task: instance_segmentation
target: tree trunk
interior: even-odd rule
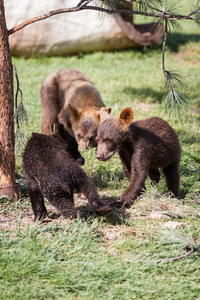
[[[12,66],[11,57],[8,40],[8,35],[5,17],[4,8],[4,0],[0,0],[0,190],[6,187],[15,185],[15,167],[14,144],[14,126],[13,113],[14,108],[13,85],[13,73]]]

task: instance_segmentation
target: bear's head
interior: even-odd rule
[[[99,109],[89,108],[82,110],[77,108],[70,103],[69,106],[71,114],[71,122],[74,133],[77,141],[79,145],[80,149],[85,149],[89,147],[93,147],[96,146],[96,140],[95,142],[98,127],[100,122],[100,113]]]
[[[110,117],[110,110],[105,111],[105,108],[101,108],[100,112],[100,116],[101,122],[98,128],[97,133],[96,142],[97,140],[97,145],[96,158],[101,161],[106,161],[110,159],[120,148],[122,144],[129,135],[129,126],[133,120],[133,111],[131,107],[126,107],[120,112],[119,117]]]

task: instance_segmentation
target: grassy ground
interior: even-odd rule
[[[179,70],[187,79],[188,86],[184,91],[189,99],[189,110],[181,112],[181,119],[171,117],[166,113],[161,101],[166,92],[161,67],[161,45],[152,49],[148,48],[106,53],[99,52],[90,54],[67,57],[39,58],[24,59],[12,57],[17,68],[20,84],[24,97],[24,102],[29,118],[28,124],[23,124],[22,129],[29,138],[33,131],[40,132],[41,108],[39,98],[39,92],[42,81],[50,73],[60,68],[74,68],[86,74],[93,82],[100,92],[106,106],[112,106],[112,115],[117,115],[124,106],[133,106],[136,120],[156,115],[163,118],[169,122],[179,134],[182,149],[181,170],[181,200],[171,199],[167,196],[164,179],[155,189],[147,182],[147,192],[129,209],[125,211],[117,210],[101,218],[91,217],[87,222],[79,219],[72,221],[58,217],[54,219],[50,217],[40,224],[33,224],[33,217],[24,180],[20,153],[16,158],[17,177],[22,186],[23,195],[21,201],[11,202],[6,199],[1,198],[0,227],[0,299],[146,299],[199,299],[200,290],[199,225],[200,209],[200,134],[199,130],[200,106],[199,86],[200,78],[200,37],[198,29],[191,24],[183,25],[183,32],[171,35],[167,48],[166,63],[168,69]],[[127,185],[118,156],[116,155],[108,162],[98,162],[95,158],[95,149],[82,151],[86,161],[84,168],[95,183],[101,196],[107,201],[119,199]],[[171,258],[186,254],[190,249],[192,244],[196,251],[187,257],[174,261],[165,261]],[[76,198],[77,205],[81,203],[80,199]],[[52,207],[48,206],[50,212],[54,211]],[[164,259],[160,263],[156,261],[160,259]]]

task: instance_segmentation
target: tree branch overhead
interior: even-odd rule
[[[50,17],[60,14],[80,11],[83,10],[94,10],[106,13],[107,14],[124,13],[133,15],[137,15],[156,18],[172,20],[193,20],[195,21],[194,15],[195,15],[199,12],[200,8],[199,6],[193,11],[191,12],[187,15],[186,16],[178,14],[170,14],[164,11],[162,11],[153,7],[155,11],[159,11],[159,13],[152,13],[143,11],[123,9],[121,8],[115,8],[118,6],[114,5],[120,1],[116,0],[111,2],[115,4],[110,5],[108,4],[112,1],[99,1],[99,3],[104,3],[108,5],[106,9],[106,7],[98,6],[99,5],[93,6],[89,6],[89,4],[93,1],[91,0],[81,0],[76,6],[69,8],[63,8],[51,11],[46,13],[39,16],[37,16],[25,21],[9,30],[8,31],[8,35],[10,35],[33,23],[44,20]],[[123,0],[119,2],[124,6],[128,3],[129,3],[134,1],[127,2],[126,0]]]

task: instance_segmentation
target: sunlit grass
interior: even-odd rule
[[[167,69],[177,71],[186,78],[187,86],[181,90],[189,99],[188,109],[180,111],[179,118],[170,116],[163,105],[163,98],[167,93],[161,67],[161,46],[117,52],[100,52],[67,57],[41,57],[26,59],[12,57],[17,69],[25,107],[30,121],[21,125],[22,130],[29,138],[33,131],[40,132],[41,107],[39,98],[42,81],[50,73],[61,68],[74,68],[86,74],[99,90],[106,106],[112,107],[112,114],[117,115],[124,106],[133,106],[135,120],[155,116],[159,116],[168,121],[179,135],[182,150],[181,163],[181,200],[169,198],[163,176],[157,187],[152,187],[148,179],[146,185],[147,191],[139,198],[131,208],[125,211],[116,209],[108,215],[100,218],[93,215],[88,221],[79,220],[71,221],[63,218],[49,219],[42,223],[34,224],[31,206],[27,194],[27,190],[23,175],[21,154],[16,155],[16,168],[17,176],[22,188],[22,200],[11,202],[4,198],[0,199],[1,212],[0,217],[0,291],[2,299],[120,299],[199,299],[199,247],[200,237],[199,233],[200,199],[200,106],[199,89],[200,75],[199,52],[200,46],[198,29],[189,23],[181,32],[172,34],[167,45],[166,60]],[[92,179],[97,187],[101,197],[108,202],[119,199],[128,184],[128,180],[124,176],[121,163],[117,153],[109,162],[99,162],[95,157],[95,149],[89,149],[82,152],[86,162],[83,168]],[[166,259],[184,254],[188,250],[175,242],[181,236],[182,242],[192,241],[197,250],[190,256],[180,261],[157,264],[143,262],[149,260]],[[172,234],[163,242],[166,237],[163,232],[163,227],[169,220],[181,223],[180,227],[172,230]],[[163,213],[169,218],[153,219],[149,217],[154,211]],[[53,208],[47,203],[49,213]]]

